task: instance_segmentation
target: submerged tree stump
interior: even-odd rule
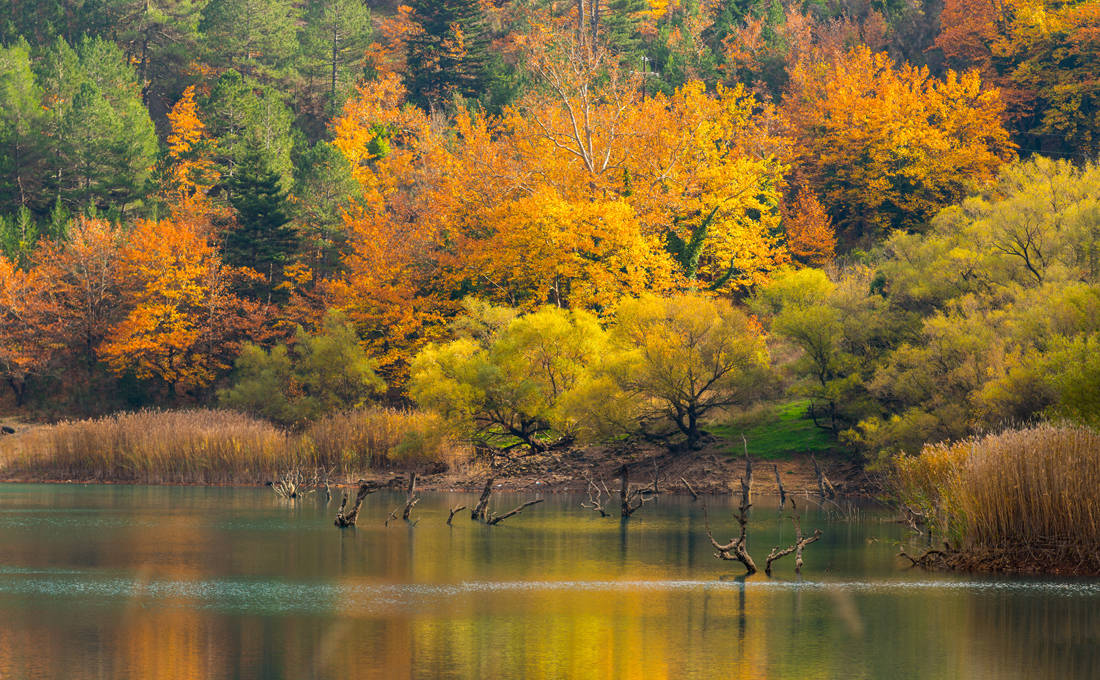
[[[344,490],[342,500],[334,524],[339,528],[355,527],[359,512],[366,496],[377,491],[381,488],[377,483],[360,480],[355,502],[351,509],[346,512],[349,498],[347,489]]]

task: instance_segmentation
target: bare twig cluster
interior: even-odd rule
[[[803,564],[802,553],[805,546],[817,541],[821,536],[821,529],[815,529],[814,533],[808,537],[803,536],[800,522],[800,518],[795,501],[792,498],[792,520],[795,530],[795,543],[786,548],[773,547],[767,556],[765,573],[770,576],[773,562],[792,553],[795,553],[795,573],[800,575]]]
[[[289,470],[280,478],[272,483],[271,487],[274,493],[281,498],[292,500],[297,499],[314,491],[307,476],[297,466]]]
[[[706,506],[704,504],[704,521],[706,534],[715,550],[715,557],[724,560],[741,562],[746,570],[746,576],[757,572],[757,567],[747,548],[747,535],[748,513],[752,506],[751,499],[752,461],[748,454],[746,441],[745,464],[745,473],[739,480],[741,493],[739,508],[735,516],[739,525],[739,535],[725,544],[720,543],[714,538],[710,528]],[[822,533],[817,528],[810,537],[803,537],[797,506],[792,498],[792,519],[794,523],[796,535],[795,543],[787,548],[773,547],[767,557],[765,573],[770,576],[773,562],[793,552],[796,556],[796,573],[800,573],[803,565],[802,552],[806,546],[820,539]],[[781,503],[785,501],[785,496],[777,468],[774,469],[781,493]]]

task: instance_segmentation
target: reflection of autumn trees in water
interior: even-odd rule
[[[827,530],[807,564],[804,585],[794,584],[790,564],[777,569],[775,578],[721,579],[722,569],[710,555],[697,506],[661,499],[627,527],[592,516],[575,506],[579,499],[550,498],[520,524],[487,528],[461,515],[447,528],[447,508],[468,497],[427,495],[417,508],[419,525],[381,525],[402,494],[374,494],[365,502],[358,529],[339,532],[330,527],[332,505],[279,502],[270,492],[223,489],[78,489],[52,487],[42,492],[45,503],[66,513],[34,512],[20,514],[17,524],[0,514],[0,562],[17,571],[0,571],[0,677],[88,678],[363,677],[685,678],[690,677],[789,678],[881,677],[931,677],[1064,678],[1089,677],[1100,619],[1093,595],[935,582],[936,575],[898,571],[886,533],[903,530],[876,522],[826,523],[808,510],[806,520]],[[790,524],[762,505],[753,511],[752,549],[759,553],[790,538]],[[728,509],[712,508],[712,520],[730,524]],[[21,592],[15,585],[32,582],[46,585]]]

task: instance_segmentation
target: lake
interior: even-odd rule
[[[368,497],[355,530],[338,530],[331,524],[337,506],[312,496],[291,504],[265,489],[0,484],[0,678],[175,678],[820,678],[998,678],[1100,678],[1100,580],[944,575],[909,569],[894,555],[909,533],[879,509],[844,514],[804,511],[803,529],[822,528],[824,537],[806,549],[802,578],[794,576],[793,556],[776,563],[774,579],[761,574],[740,580],[741,564],[716,560],[703,529],[702,504],[665,497],[642,508],[625,526],[579,507],[580,498],[554,496],[493,528],[472,523],[467,511],[446,526],[447,507],[475,502],[476,494],[426,494],[412,515],[418,524],[382,523],[404,496],[385,492]],[[792,540],[792,523],[762,499],[752,511],[749,548],[761,568],[769,548]],[[728,499],[709,500],[714,537],[725,542],[736,529]],[[506,510],[531,496],[494,496],[494,507]]]

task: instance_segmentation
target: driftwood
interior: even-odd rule
[[[621,483],[620,490],[620,498],[621,516],[624,520],[630,517],[643,505],[657,496],[651,487],[633,488],[629,482],[629,469],[627,465],[620,467],[619,475]],[[653,485],[656,486],[656,480]]]
[[[342,501],[337,514],[334,524],[340,528],[352,527],[356,525],[357,518],[361,507],[366,496],[377,491],[381,488],[377,483],[360,480],[359,486],[354,505],[349,511],[345,513],[349,499],[347,489],[344,490]]]
[[[491,475],[486,481],[481,494],[477,503],[471,511],[471,520],[478,521],[484,521],[488,504],[492,491],[492,486],[495,479]]]
[[[613,496],[607,488],[604,482],[602,487],[589,477],[587,490],[588,498],[587,502],[581,502],[581,507],[587,508],[599,513],[601,517],[607,517],[609,516],[604,504],[603,496],[606,494],[609,501]]]
[[[450,513],[446,523],[448,526],[452,526],[452,522],[455,514],[462,510],[466,509],[466,505],[460,505],[450,509]]]
[[[698,493],[694,490],[690,483],[683,477],[681,475],[680,479],[692,497],[693,502],[697,501],[699,497]]]
[[[307,487],[308,483],[306,477],[298,467],[294,467],[286,472],[282,477],[271,484],[271,488],[277,496],[290,500],[294,500],[309,493],[312,493],[313,489]]]
[[[780,495],[780,506],[784,505],[786,500],[786,492],[781,480],[777,465],[773,463],[773,468],[775,475],[776,481]]]
[[[743,500],[738,512],[735,516],[738,520],[740,527],[739,537],[723,545],[715,540],[709,526],[709,519],[706,506],[704,503],[704,518],[706,534],[715,550],[715,557],[723,560],[738,561],[745,566],[747,576],[757,572],[757,568],[751,556],[747,550],[747,513],[750,506],[745,504]]]
[[[545,499],[537,499],[526,502],[510,511],[498,516],[489,512],[485,523],[490,526],[495,525],[508,518],[518,514],[528,507],[541,503]]]
[[[835,488],[824,474],[814,455],[811,453],[811,458],[818,481],[819,489],[819,494],[822,499],[831,498],[836,498],[837,494]]]
[[[792,498],[792,520],[796,534],[795,544],[783,549],[774,546],[767,556],[765,572],[770,577],[773,562],[792,553],[795,553],[795,573],[800,575],[803,564],[802,554],[804,547],[820,539],[821,535],[820,529],[815,529],[814,534],[808,537],[803,537],[799,515],[795,501]]]
[[[409,483],[407,490],[406,503],[403,510],[402,517],[405,521],[410,521],[410,515],[413,507],[420,501],[420,497],[416,495],[416,491],[417,473],[414,471],[410,473]]]

